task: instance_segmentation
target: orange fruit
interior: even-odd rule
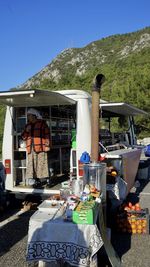
[[[145,220],[143,220],[142,223],[143,226],[146,226],[147,225],[147,221]]]
[[[132,229],[132,233],[135,234],[136,234],[136,229]]]
[[[136,226],[141,225],[141,220],[136,220],[136,225],[138,225]]]
[[[136,221],[136,216],[135,215],[131,215],[131,217],[130,218],[132,223],[135,223]]]
[[[136,229],[136,226],[133,222],[131,225],[132,230]]]
[[[137,225],[137,228],[138,230],[142,230],[142,226],[141,225]]]
[[[116,171],[112,171],[111,174],[113,176],[117,176],[117,172]]]

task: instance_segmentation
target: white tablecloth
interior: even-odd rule
[[[92,260],[94,256],[102,246],[103,242],[98,228],[96,224],[92,225],[87,225],[75,224],[71,222],[65,222],[62,217],[55,218],[47,212],[40,211],[36,211],[30,219],[29,226],[28,236],[27,253],[27,261],[37,261],[41,260],[47,262],[57,261],[61,260],[75,266],[89,267]]]

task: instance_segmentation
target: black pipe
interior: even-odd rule
[[[99,74],[94,78],[93,82],[92,95],[92,105],[91,128],[91,161],[93,162],[97,162],[99,157],[99,131],[100,127],[99,112],[100,106],[99,108],[100,100],[100,89],[105,80],[105,76],[103,74]]]
[[[93,81],[93,86],[92,91],[96,91],[100,92],[100,89],[102,85],[105,81],[105,76],[103,74],[100,74],[96,75]]]

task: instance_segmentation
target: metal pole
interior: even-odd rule
[[[94,79],[93,83],[92,94],[92,106],[91,123],[91,160],[92,162],[96,162],[98,161],[99,153],[99,133],[100,125],[99,114],[100,96],[100,91],[101,87],[105,80],[105,76],[102,74],[98,74]]]

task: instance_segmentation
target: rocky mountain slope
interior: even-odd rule
[[[75,79],[81,79],[84,75],[84,77],[91,72],[96,69],[105,70],[106,66],[110,66],[110,70],[116,65],[122,65],[129,59],[134,58],[134,64],[136,61],[135,57],[141,55],[140,57],[143,58],[143,54],[147,53],[150,57],[150,27],[148,27],[139,31],[131,33],[111,36],[100,40],[94,41],[82,48],[73,48],[67,49],[60,53],[56,58],[40,71],[24,83],[20,88],[26,88],[38,87],[42,86],[46,83],[53,85],[54,89],[59,84],[60,89],[60,85],[65,86],[70,86],[70,84],[67,84],[70,76],[70,80],[74,81],[75,86]],[[64,79],[66,79],[66,84],[64,83]]]
[[[101,92],[101,96],[104,100],[117,102],[118,101],[123,101],[131,104],[146,111],[150,114],[150,103],[149,105],[150,94],[150,27],[134,32],[125,34],[114,35],[100,40],[94,41],[82,48],[71,48],[65,50],[57,56],[54,60],[32,77],[25,82],[25,83],[18,87],[19,90],[23,89],[36,88],[51,90],[72,89],[80,89],[91,92],[93,78],[99,73],[103,73],[105,75],[106,79]],[[150,136],[150,116],[140,117],[136,118],[136,123],[138,126],[138,138],[141,138]]]

